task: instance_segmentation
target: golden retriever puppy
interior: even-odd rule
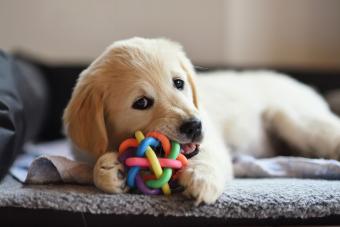
[[[226,184],[231,181],[233,176],[230,152],[245,153],[260,157],[276,154],[268,133],[273,133],[297,149],[300,155],[334,158],[338,158],[339,151],[340,125],[339,119],[331,113],[324,100],[310,88],[286,76],[266,71],[240,73],[224,71],[197,76],[190,61],[179,44],[163,39],[153,39],[133,38],[114,43],[86,69],[82,72],[76,85],[71,99],[64,113],[64,122],[66,131],[73,144],[76,158],[94,164],[94,181],[96,186],[106,192],[117,193],[126,191],[125,178],[122,165],[118,162],[116,150],[121,142],[138,130],[145,132],[156,130],[179,142],[182,146],[182,150],[187,153],[196,152],[199,148],[199,154],[190,159],[188,165],[181,173],[179,181],[185,188],[184,194],[194,198],[197,203],[212,203],[221,195]]]

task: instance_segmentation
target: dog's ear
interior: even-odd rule
[[[66,131],[69,136],[76,147],[82,151],[86,151],[92,156],[97,158],[102,154],[106,152],[108,148],[108,140],[107,131],[105,126],[103,93],[95,86],[96,82],[91,80],[91,76],[83,75],[87,71],[84,71],[81,76],[73,92],[71,99],[64,112],[63,118]]]
[[[196,85],[194,81],[194,75],[192,74],[187,74],[189,75],[188,77],[189,83],[191,87],[193,99],[193,102],[195,106],[198,109],[199,108],[198,99]]]
[[[177,51],[177,56],[182,68],[186,73],[188,77],[188,81],[191,87],[192,92],[193,102],[195,106],[198,110],[199,106],[199,104],[196,86],[195,81],[196,73],[192,63],[188,57],[187,57],[185,52],[183,48],[179,43],[172,41],[168,39],[162,39],[166,42],[174,48],[172,49],[176,49]]]
[[[196,73],[193,66],[191,62],[186,56],[184,52],[182,50],[182,54],[179,57],[181,65],[181,66],[186,73],[188,77],[188,81],[191,87],[192,92],[193,102],[196,108],[199,109],[199,104],[197,90],[195,82]]]

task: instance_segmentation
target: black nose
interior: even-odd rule
[[[195,118],[194,118],[184,122],[183,123],[180,127],[180,131],[181,133],[186,135],[189,138],[193,140],[201,136],[202,132],[202,125],[201,121]]]

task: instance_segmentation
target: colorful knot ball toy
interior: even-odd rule
[[[119,159],[125,166],[128,170],[127,179],[127,184],[131,189],[136,188],[144,194],[151,195],[156,195],[161,193],[161,191],[166,195],[171,195],[171,189],[170,185],[175,181],[178,176],[178,170],[186,166],[188,161],[184,155],[180,153],[181,149],[179,143],[170,140],[164,135],[156,131],[150,132],[145,137],[141,131],[137,131],[135,134],[135,138],[129,138],[122,142],[119,147]],[[163,157],[157,157],[156,152],[153,150],[160,146],[162,148],[161,153]]]

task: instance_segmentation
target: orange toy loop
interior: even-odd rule
[[[168,156],[170,152],[171,148],[171,145],[169,139],[164,135],[156,131],[152,131],[147,134],[147,137],[153,137],[160,141],[161,143],[166,156]],[[179,154],[177,158],[176,159],[180,161],[182,163],[183,167],[187,165],[188,164],[188,160],[187,159],[183,154]]]
[[[121,154],[125,152],[128,148],[134,148],[138,147],[138,141],[134,138],[131,138],[127,139],[121,143],[118,150],[119,154]]]
[[[145,136],[149,137],[153,137],[161,142],[161,144],[166,156],[168,156],[170,154],[171,146],[169,139],[164,135],[156,131],[152,131],[150,132]]]
[[[158,178],[154,175],[143,175],[142,177],[144,181],[151,180],[155,180]]]
[[[187,159],[183,154],[179,154],[177,158],[177,160],[178,160],[182,163],[183,167],[187,165],[188,164],[188,160]]]

